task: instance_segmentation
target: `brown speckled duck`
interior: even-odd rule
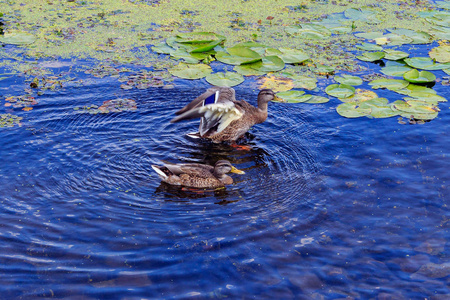
[[[187,134],[192,137],[198,137],[210,139],[214,142],[221,142],[225,141],[235,143],[236,140],[244,135],[253,125],[261,123],[267,119],[268,113],[268,102],[273,101],[282,101],[269,89],[264,89],[259,92],[257,100],[257,107],[251,105],[247,102],[243,100],[240,101],[235,99],[235,89],[227,87],[212,87],[176,113],[178,116],[171,120],[172,123],[184,120],[196,118],[201,118],[199,129],[199,133]]]
[[[160,177],[162,181],[172,185],[200,188],[220,188],[233,183],[233,179],[226,174],[230,172],[240,174],[245,174],[244,172],[232,166],[230,162],[226,160],[218,160],[214,167],[209,165],[194,163],[170,164],[166,164],[163,166],[152,165],[152,167]]]

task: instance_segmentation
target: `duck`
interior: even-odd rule
[[[172,185],[189,187],[194,188],[220,188],[233,183],[233,179],[226,174],[231,172],[238,174],[245,174],[245,172],[240,170],[235,167],[227,160],[218,160],[214,166],[204,164],[196,163],[164,164],[163,166],[151,165],[154,171],[158,174],[162,181]]]
[[[199,132],[187,134],[191,137],[208,139],[216,143],[225,142],[231,142],[233,145],[240,138],[254,125],[264,122],[268,116],[268,103],[271,101],[284,102],[281,98],[277,97],[271,89],[262,89],[257,96],[257,107],[254,106],[243,100],[236,100],[234,89],[229,87],[212,87],[174,114],[179,115],[172,119],[171,123],[189,119],[200,118]]]

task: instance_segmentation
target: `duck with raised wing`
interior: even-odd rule
[[[257,107],[253,106],[244,100],[236,100],[235,95],[235,89],[227,87],[212,87],[176,113],[178,116],[171,120],[172,123],[195,118],[201,118],[198,133],[188,135],[192,137],[199,137],[209,139],[215,142],[230,142],[234,143],[248,131],[253,125],[261,123],[267,119],[268,113],[268,102],[273,101],[283,101],[277,97],[273,91],[269,89],[264,89],[259,92],[257,99]]]
[[[234,180],[229,176],[225,174],[230,173],[244,174],[246,173],[236,168],[227,160],[218,160],[214,166],[204,164],[194,163],[170,164],[166,164],[163,166],[152,165],[152,167],[162,180],[162,181],[172,185],[200,188],[217,188],[232,184]]]

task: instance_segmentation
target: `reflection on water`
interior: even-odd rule
[[[252,129],[240,143],[251,146],[251,150],[238,150],[226,144],[216,144],[188,138],[184,134],[197,129],[197,121],[169,124],[174,112],[206,89],[207,85],[191,86],[178,85],[174,90],[155,89],[122,91],[114,79],[106,78],[66,89],[65,94],[53,93],[42,96],[39,105],[29,112],[22,128],[0,129],[2,162],[0,166],[0,184],[3,188],[0,203],[0,271],[1,293],[6,298],[60,297],[119,298],[123,295],[140,298],[220,298],[321,298],[427,298],[449,294],[448,194],[449,168],[448,110],[444,106],[437,119],[422,125],[399,125],[395,119],[343,119],[336,114],[337,99],[320,105],[270,104],[268,120]],[[245,175],[231,174],[235,184],[216,190],[194,190],[160,183],[150,164],[189,162],[212,163],[225,158],[244,171]],[[138,111],[106,114],[82,114],[72,108],[125,96],[137,102]],[[236,88],[238,96],[254,99],[258,91],[245,86]],[[437,85],[438,94],[450,99],[447,88]]]

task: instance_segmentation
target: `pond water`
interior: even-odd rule
[[[421,125],[400,125],[396,119],[343,118],[334,111],[340,101],[334,98],[326,104],[270,104],[268,121],[254,127],[241,143],[252,146],[250,151],[188,139],[185,134],[197,129],[197,121],[169,124],[175,112],[210,86],[205,80],[190,81],[176,80],[174,89],[159,88],[122,90],[116,78],[97,79],[87,76],[83,82],[71,82],[62,90],[45,93],[30,113],[15,109],[14,113],[25,117],[22,127],[0,129],[0,185],[2,189],[0,200],[0,292],[3,298],[66,297],[95,298],[214,298],[337,299],[346,297],[360,299],[443,299],[450,296],[449,191],[450,172],[449,106],[446,102],[439,106],[441,111],[436,119]],[[167,162],[199,162],[213,164],[220,159],[228,159],[246,175],[233,175],[235,183],[223,190],[201,191],[182,190],[162,184],[149,165]],[[103,114],[80,113],[75,107],[101,103],[118,97],[133,99],[137,105],[137,111]],[[254,81],[248,80],[235,88],[238,97],[248,99],[254,105],[258,91]],[[23,94],[23,78],[13,77],[2,81],[1,94]],[[433,88],[442,96],[450,100],[449,88],[439,83]],[[395,100],[391,92],[377,92],[380,96]],[[376,64],[370,64],[372,71],[380,70]],[[2,106],[1,113],[13,110]],[[441,71],[435,71],[441,77],[446,75]]]

